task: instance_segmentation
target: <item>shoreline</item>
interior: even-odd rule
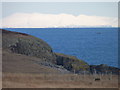
[[[10,32],[6,30],[2,30],[2,34],[3,38],[2,39],[3,43],[2,48],[2,75],[2,81],[3,87],[8,88],[21,88],[19,87],[26,88],[47,88],[45,87],[52,88],[50,87],[57,88],[61,88],[59,87],[66,88],[86,88],[84,87],[93,88],[105,88],[107,87],[114,88],[118,87],[118,76],[120,69],[108,66],[104,64],[98,65],[90,65],[84,61],[79,59],[74,56],[67,55],[53,52],[52,48],[45,42],[42,40],[33,36],[22,33]],[[83,75],[78,73],[83,72]],[[89,74],[85,73],[89,71]],[[108,74],[106,72],[107,70]]]

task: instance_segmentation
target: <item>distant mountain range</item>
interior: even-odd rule
[[[78,25],[68,25],[70,26],[66,26],[56,27],[58,26],[50,27],[47,28],[51,28],[115,28],[109,25],[104,25],[94,26],[90,26]]]

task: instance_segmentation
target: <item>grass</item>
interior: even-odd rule
[[[3,88],[117,88],[118,86],[118,79],[117,75],[113,75],[111,80],[110,77],[112,76],[108,75],[104,75],[102,76],[96,75],[97,76],[91,75],[84,75],[68,74],[36,74],[20,73],[3,73],[2,82]],[[100,78],[100,81],[95,81],[95,78]]]

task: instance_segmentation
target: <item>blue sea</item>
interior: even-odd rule
[[[20,32],[26,33],[37,37],[42,39],[48,43],[53,49],[54,52],[63,53],[68,55],[72,55],[75,56],[80,59],[83,60],[92,65],[106,64],[111,66],[118,67],[118,29],[116,28],[7,28],[7,30],[15,31]]]

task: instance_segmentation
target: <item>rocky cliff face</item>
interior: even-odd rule
[[[8,31],[6,30],[2,30],[2,46],[4,50],[7,50],[14,53],[22,54],[24,55],[37,57],[45,61],[52,62],[52,63],[56,63],[56,58],[53,52],[52,53],[52,49],[47,43],[42,40],[27,34],[15,32]]]
[[[14,56],[18,56],[17,57],[19,56],[14,54],[21,54],[21,58],[22,57],[23,57],[22,55],[25,55],[29,57],[30,58],[34,57],[39,58],[39,61],[37,58],[37,62],[36,60],[31,60],[34,61],[34,63],[39,64],[41,67],[41,65],[46,66],[50,68],[59,70],[63,72],[74,72],[74,70],[77,74],[78,71],[84,70],[88,70],[89,66],[86,62],[85,64],[85,62],[73,57],[74,56],[70,56],[58,54],[53,52],[51,47],[45,42],[42,40],[27,34],[15,32],[4,30],[0,29],[2,30],[2,45],[3,51],[5,51],[9,52],[9,54],[5,54],[5,55],[9,55],[10,56],[13,52]],[[10,59],[11,61],[11,58],[8,58],[6,59],[3,55],[3,59],[5,59],[7,64],[7,59],[9,60]],[[15,57],[14,59],[15,62]],[[28,61],[28,58],[27,59]]]
[[[52,49],[47,43],[40,39],[30,35],[22,33],[9,31],[1,29],[0,28],[0,32],[2,32],[2,41],[3,59],[3,71],[22,72],[30,72],[39,73],[40,71],[46,73],[44,72],[48,72],[51,73],[55,71],[55,72],[64,73],[71,73],[69,72],[79,73],[82,71],[86,71],[90,73],[94,73],[95,71],[94,71],[95,69],[98,74],[99,73],[111,72],[115,74],[118,74],[119,69],[117,68],[112,67],[103,65],[89,65],[85,62],[82,60],[77,59],[76,57],[62,54],[56,53],[53,52]],[[15,67],[17,68],[14,68]]]
[[[58,66],[59,65],[61,65],[68,70],[75,73],[79,73],[81,71],[89,71],[89,65],[85,62],[82,60],[78,59],[74,56],[64,55],[65,54],[56,53],[56,57],[58,58],[56,58]]]

